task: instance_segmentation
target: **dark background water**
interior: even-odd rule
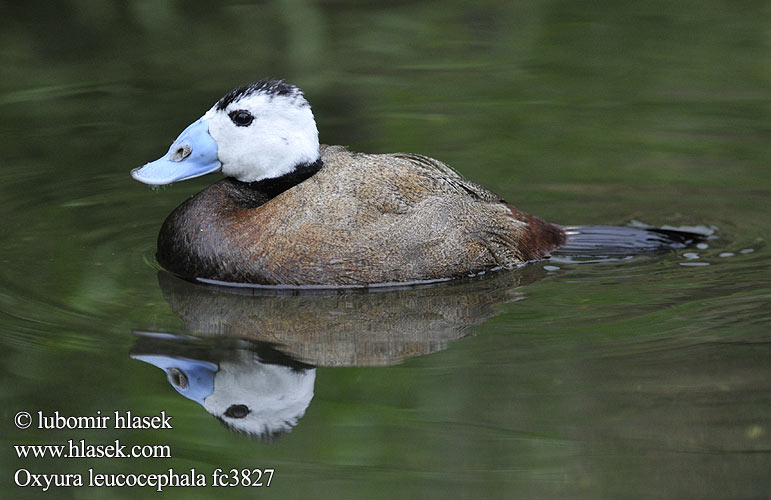
[[[198,471],[249,467],[276,469],[271,488],[168,488],[165,496],[191,498],[256,495],[297,498],[766,498],[771,492],[769,345],[771,281],[768,235],[771,186],[771,61],[768,2],[424,2],[222,2],[0,2],[0,257],[2,494],[41,497],[40,489],[16,487],[12,475],[22,467],[34,473],[152,473]],[[718,236],[699,248],[647,259],[589,264],[550,262],[486,280],[422,289],[369,294],[252,297],[187,287],[158,274],[153,258],[157,229],[175,205],[215,180],[211,175],[154,192],[128,178],[128,170],[163,154],[173,138],[231,88],[268,76],[285,78],[303,88],[315,112],[322,142],[369,152],[409,151],[435,156],[524,210],[561,224],[642,223],[716,227]],[[305,362],[299,373],[314,374],[314,397],[292,431],[271,442],[227,429],[196,403],[177,394],[159,369],[135,358],[146,353],[207,359],[223,367],[242,365],[247,383],[255,366],[283,367],[287,357]],[[19,430],[12,424],[17,411],[88,415],[117,411],[173,415],[173,430]],[[169,444],[170,459],[19,459],[13,444],[59,444],[70,439],[100,443]],[[48,490],[48,498],[155,497],[153,488],[83,488]],[[195,333],[200,340],[149,337],[142,332]]]

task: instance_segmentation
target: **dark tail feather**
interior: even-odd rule
[[[556,257],[594,257],[617,258],[680,249],[699,242],[705,240],[709,234],[673,229],[645,228],[614,226],[570,226],[564,228],[567,235],[566,243],[551,253]]]

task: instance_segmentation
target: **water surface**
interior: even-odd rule
[[[0,5],[0,209],[4,223],[0,245],[2,491],[6,496],[41,497],[40,488],[14,486],[13,475],[20,468],[36,474],[142,474],[201,471],[209,481],[214,469],[275,468],[270,488],[166,488],[168,497],[418,498],[765,498],[771,492],[769,347],[771,254],[768,250],[770,174],[768,8],[764,2],[599,3],[545,2],[407,3],[271,2],[255,6],[244,4],[64,1],[39,7]],[[235,293],[189,285],[160,272],[153,258],[157,231],[165,216],[185,198],[216,180],[209,176],[153,191],[129,179],[128,170],[163,154],[174,137],[230,88],[267,76],[286,78],[303,87],[316,115],[322,141],[368,152],[410,151],[435,156],[524,210],[560,224],[643,224],[714,227],[716,236],[702,246],[655,257],[597,263],[548,262],[477,280],[371,293]],[[13,444],[62,444],[68,440],[170,446],[171,459],[18,459]],[[173,429],[18,429],[12,421],[20,411],[79,416],[131,411],[134,415],[172,415]],[[261,420],[248,428],[230,429],[211,414],[228,409],[228,397],[261,405]],[[57,488],[44,493],[53,498],[156,497],[154,488]],[[213,372],[219,400],[208,409],[194,399]]]

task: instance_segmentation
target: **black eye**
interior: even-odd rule
[[[250,412],[247,406],[241,404],[236,405],[232,405],[225,411],[224,415],[228,417],[238,419],[246,417]]]
[[[247,126],[251,124],[254,118],[252,114],[245,110],[236,110],[229,113],[229,116],[234,123],[238,126]]]

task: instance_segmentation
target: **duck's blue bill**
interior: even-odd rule
[[[217,143],[209,133],[209,119],[201,118],[186,128],[173,143],[166,155],[159,159],[132,170],[131,175],[135,180],[152,185],[163,185],[204,175],[221,169],[221,163],[218,158]]]
[[[217,364],[210,362],[163,355],[136,355],[132,358],[149,363],[162,369],[166,372],[170,383],[181,395],[202,405],[207,397],[214,392],[214,381],[218,368]]]

